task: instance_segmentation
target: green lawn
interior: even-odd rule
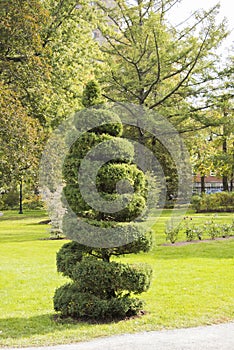
[[[169,212],[165,210],[155,227],[154,246],[150,253],[130,256],[120,259],[126,262],[145,262],[150,264],[154,271],[152,284],[150,290],[141,297],[147,302],[145,308],[147,313],[142,317],[108,324],[66,323],[62,324],[54,321],[54,313],[52,300],[55,288],[64,283],[65,279],[56,273],[55,254],[65,241],[52,241],[44,240],[48,235],[48,225],[38,224],[47,217],[45,213],[35,211],[22,216],[12,212],[6,212],[0,219],[0,252],[1,256],[0,271],[0,346],[14,346],[45,345],[67,343],[90,339],[94,337],[123,333],[166,328],[187,327],[199,325],[224,322],[234,320],[234,239],[219,241],[204,242],[182,246],[161,246],[166,241],[163,232]],[[195,223],[201,223],[210,218],[210,214],[189,214]],[[229,214],[220,214],[214,219],[221,223],[231,222],[233,215]]]

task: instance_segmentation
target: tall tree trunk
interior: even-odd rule
[[[233,173],[232,176],[230,183],[230,192],[233,192]]]
[[[232,156],[233,160],[232,167],[231,179],[230,184],[230,192],[234,191],[233,190],[233,187],[234,183],[233,185],[234,179],[234,141],[233,144],[233,152]]]
[[[19,214],[23,214],[23,202],[22,204],[23,200],[23,181],[21,177],[20,181],[20,185],[19,196]]]
[[[225,175],[224,174],[222,178],[223,184],[223,190],[225,191],[229,191],[228,177]]]
[[[223,181],[223,190],[225,191],[229,191],[228,178],[226,175],[223,175],[222,179]],[[223,152],[226,156],[227,152],[227,141],[226,137],[224,137],[222,146],[223,150]]]
[[[203,176],[205,175],[201,176],[201,194],[205,193],[205,176]]]

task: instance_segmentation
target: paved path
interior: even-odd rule
[[[229,323],[227,324],[215,325],[211,326],[191,328],[171,330],[148,332],[133,334],[128,334],[103,338],[99,338],[93,341],[67,345],[60,345],[48,347],[32,348],[24,348],[24,350],[234,350],[234,323]],[[8,349],[9,350],[20,350],[18,349]]]

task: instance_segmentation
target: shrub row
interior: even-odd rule
[[[217,192],[219,193],[207,194],[203,194],[202,196],[198,196],[198,195],[193,196],[191,204],[194,210],[195,208],[196,212],[233,212],[234,210],[234,192]]]
[[[7,210],[12,209],[10,210],[18,209],[19,205],[19,193],[16,189],[12,189],[8,191],[8,192],[0,194],[0,210]],[[24,209],[40,209],[44,207],[43,201],[39,195],[32,193],[28,193],[23,196],[23,205]]]

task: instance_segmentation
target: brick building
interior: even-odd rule
[[[205,189],[206,193],[214,193],[219,192],[223,190],[223,185],[222,178],[217,176],[213,173],[211,171],[210,175],[206,176],[205,176],[204,180],[205,184]],[[201,176],[199,175],[194,176],[193,192],[197,194],[200,194],[202,185]]]

